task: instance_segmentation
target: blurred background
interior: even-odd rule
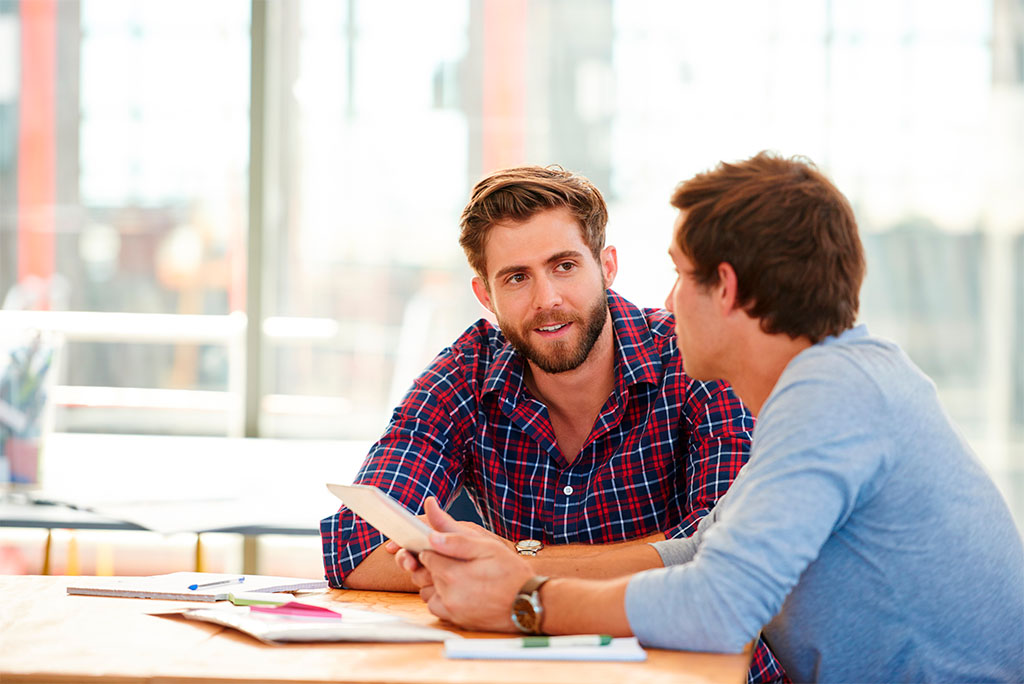
[[[469,289],[471,273],[457,244],[458,217],[474,182],[495,168],[526,163],[557,163],[591,177],[610,202],[609,242],[620,249],[618,291],[642,306],[661,306],[673,280],[667,249],[673,212],[667,200],[676,183],[717,163],[768,150],[808,156],[832,177],[856,209],[869,258],[860,320],[900,344],[936,383],[949,412],[977,450],[1022,522],[1024,518],[1024,0],[791,0],[787,1],[593,0],[0,0],[0,291],[4,312],[47,312],[44,324],[65,336],[54,394],[56,431],[356,440],[374,440],[412,379],[434,355],[483,313]]]

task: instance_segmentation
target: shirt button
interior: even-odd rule
[[[566,495],[570,495],[572,494],[574,490],[572,486],[568,485],[564,487],[563,492]]]

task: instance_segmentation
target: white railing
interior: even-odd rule
[[[174,344],[207,344],[224,346],[227,352],[227,386],[225,391],[56,385],[52,397],[57,405],[112,408],[179,409],[226,413],[225,435],[235,437],[244,436],[246,345],[247,316],[240,311],[224,315],[190,315],[67,311],[0,311],[0,333],[22,330],[36,330],[54,333],[71,342]],[[322,318],[268,317],[263,321],[262,329],[267,340],[278,344],[325,343],[337,342],[342,334],[336,320]]]

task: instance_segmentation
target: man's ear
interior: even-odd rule
[[[611,288],[617,274],[618,265],[617,264],[617,251],[614,246],[608,245],[602,249],[601,254],[600,264],[604,278],[606,288]]]
[[[495,313],[493,306],[492,306],[490,294],[485,281],[479,276],[475,276],[471,283],[473,291],[480,304],[492,313]]]
[[[717,268],[717,272],[719,283],[715,286],[716,292],[716,299],[723,313],[728,313],[736,308],[736,304],[738,289],[738,281],[735,271],[731,265],[726,262],[721,262]]]

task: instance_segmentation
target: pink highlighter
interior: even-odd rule
[[[257,605],[249,606],[250,612],[266,613],[271,615],[322,619],[326,618],[341,619],[342,617],[341,613],[335,611],[327,608],[294,601],[275,606]]]

